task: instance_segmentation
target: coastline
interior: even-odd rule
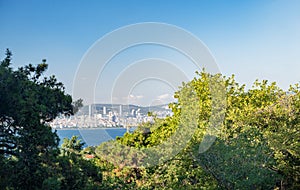
[[[97,127],[97,128],[95,127],[93,128],[52,128],[52,130],[93,130],[106,129],[104,130],[109,129],[126,129],[128,128],[120,127]],[[129,128],[130,129],[133,127]]]

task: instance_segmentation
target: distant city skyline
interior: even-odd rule
[[[49,123],[51,127],[56,129],[79,128],[96,128],[117,127],[126,128],[135,127],[142,123],[150,122],[154,122],[154,115],[158,118],[164,118],[173,115],[172,110],[165,105],[154,106],[146,107],[142,107],[135,105],[122,105],[116,104],[112,105],[108,104],[93,104],[91,105],[87,105],[83,107],[73,116],[68,116],[62,115],[56,118],[51,122]],[[149,115],[150,111],[152,114]]]
[[[163,1],[139,1],[135,0],[121,1],[46,1],[31,0],[27,1],[0,1],[0,20],[2,26],[0,32],[0,58],[4,58],[6,48],[10,49],[13,54],[12,66],[16,68],[29,63],[36,64],[40,63],[42,59],[47,59],[49,69],[46,75],[56,75],[59,81],[65,84],[67,93],[72,94],[73,88],[73,81],[80,63],[85,54],[94,43],[107,34],[121,27],[132,24],[147,22],[156,22],[165,23],[177,26],[191,32],[207,46],[215,58],[221,73],[227,76],[235,74],[237,81],[250,87],[255,79],[263,80],[276,81],[280,87],[286,90],[290,84],[298,83],[300,79],[298,72],[300,68],[300,1],[294,0],[286,1],[282,0],[222,1]],[[131,103],[145,106],[173,101],[173,94],[178,87],[155,79],[142,81],[132,88],[129,93],[123,94],[115,92],[119,97],[114,97],[109,93],[116,79],[125,68],[138,61],[153,58],[169,61],[185,74],[184,82],[190,80],[195,76],[194,72],[199,69],[181,54],[169,48],[153,45],[142,45],[127,49],[112,59],[99,78],[95,86],[95,103],[120,103],[127,104]]]

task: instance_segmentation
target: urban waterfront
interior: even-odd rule
[[[144,107],[133,105],[107,104],[94,104],[90,105],[83,106],[74,116],[67,116],[61,115],[48,124],[54,129],[66,129],[89,128],[115,128],[119,127],[124,128],[130,127],[137,126],[142,123],[150,122],[154,122],[154,116],[157,118],[164,118],[173,114],[171,110],[167,104],[154,106]]]
[[[50,123],[49,124],[53,130],[57,130],[57,133],[60,139],[60,145],[62,144],[64,138],[69,138],[69,139],[73,136],[78,136],[78,138],[85,142],[85,147],[90,146],[96,146],[104,142],[115,139],[118,136],[123,136],[126,132],[126,131],[130,132],[134,131],[135,128],[142,123],[150,122],[154,122],[153,116],[148,114],[150,112],[158,118],[164,118],[173,114],[171,110],[167,105],[159,105],[147,107],[143,107],[134,105],[106,104],[94,104],[82,107],[74,116],[69,116],[67,117],[63,115],[59,116]]]

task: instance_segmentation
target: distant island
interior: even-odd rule
[[[154,116],[158,118],[164,118],[173,114],[171,110],[168,106],[168,104],[159,105],[143,107],[143,106],[132,105],[112,104],[93,104],[84,106],[73,116],[68,117],[61,115],[48,124],[54,129],[61,129],[84,128],[110,128],[114,127],[127,128],[138,126],[140,123],[149,122],[153,122]]]

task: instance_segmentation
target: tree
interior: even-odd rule
[[[62,151],[62,155],[58,157],[58,161],[60,168],[59,176],[60,174],[61,183],[58,189],[80,189],[84,190],[89,189],[99,189],[101,185],[102,179],[102,174],[100,168],[95,165],[93,160],[87,160],[82,156],[86,156],[82,153],[84,144],[81,140],[79,140],[77,136],[72,136],[70,139],[65,138],[63,143],[61,147]]]
[[[74,156],[75,156],[79,155],[81,150],[82,150],[85,143],[78,139],[78,136],[72,136],[71,139],[66,138],[63,140],[63,144],[61,146],[62,153],[65,157],[65,155],[70,156],[72,155],[70,154],[74,154]]]
[[[81,107],[83,107],[83,98],[82,100],[81,98],[77,100],[72,103],[73,108],[73,112],[74,114],[78,112]]]
[[[300,87],[296,84],[287,91],[282,90],[273,83],[255,81],[251,89],[245,91],[245,85],[238,85],[233,76],[225,78],[220,75],[211,75],[205,72],[200,72],[198,77],[183,85],[175,95],[178,101],[170,105],[174,114],[162,120],[158,120],[153,124],[144,124],[131,134],[127,133],[116,141],[122,144],[125,148],[103,152],[99,151],[100,160],[107,157],[108,162],[113,163],[119,159],[123,160],[123,155],[130,146],[140,150],[160,145],[174,134],[180,127],[179,123],[186,118],[182,116],[184,100],[189,99],[191,93],[197,94],[199,104],[197,129],[186,147],[171,159],[156,166],[147,168],[130,168],[115,164],[114,169],[109,170],[107,179],[112,180],[123,188],[134,188],[157,189],[161,188],[170,189],[249,189],[300,189],[300,175],[299,171],[300,161],[300,137],[299,133],[300,121]],[[218,88],[211,88],[210,80],[223,81],[226,91],[225,101],[227,105],[226,112],[215,108],[223,104],[222,97],[218,98],[212,97],[212,91],[218,91]],[[216,132],[211,134],[207,129],[212,123],[212,112],[214,113],[213,117],[217,119],[224,114],[224,119]],[[204,138],[215,138],[216,140],[206,152],[199,152],[199,147]],[[132,154],[132,161],[144,159],[143,155],[139,156]],[[97,148],[102,150],[104,146],[108,147],[114,143],[104,143]],[[193,99],[186,108],[191,109],[195,102]],[[214,108],[218,112],[213,112]]]
[[[163,143],[170,138],[174,139],[173,144],[165,146],[162,150],[156,149],[158,154],[159,159],[165,157],[169,158],[159,164],[147,168],[139,167],[131,167],[121,165],[124,164],[118,160],[123,160],[130,163],[130,165],[136,161],[142,160],[143,161],[148,160],[153,158],[142,155],[131,154],[130,150],[126,153],[126,147],[121,150],[115,150],[115,148],[106,152],[99,151],[97,155],[101,158],[105,158],[112,163],[120,163],[119,165],[115,164],[115,168],[110,172],[110,176],[114,176],[115,181],[123,181],[122,188],[129,188],[162,189],[195,189],[216,188],[217,182],[209,173],[205,171],[193,157],[191,145],[200,142],[204,133],[206,125],[204,124],[208,119],[210,111],[210,107],[209,103],[211,100],[208,95],[209,89],[209,83],[210,75],[203,72],[197,84],[196,79],[182,86],[175,96],[179,101],[170,105],[174,114],[172,117],[168,117],[162,120],[158,119],[152,124],[149,123],[143,124],[132,134],[127,133],[121,138],[116,139],[118,142],[129,147],[133,147],[140,150],[156,147]],[[186,131],[191,130],[191,125],[187,125],[190,123],[190,116],[198,116],[193,112],[198,108],[199,123],[197,127],[197,117],[195,118],[196,126],[195,137],[192,136],[179,152],[175,153],[174,157],[169,157],[174,147],[182,146],[181,139],[185,138]],[[195,101],[203,102],[200,109]],[[126,160],[122,158],[124,153],[128,155]],[[103,150],[104,143],[97,148]],[[109,157],[108,154],[113,154],[114,156]],[[174,133],[179,130],[179,135]],[[181,127],[181,125],[186,125],[185,128]]]
[[[42,182],[52,177],[48,172],[50,167],[55,167],[54,162],[59,152],[58,145],[59,139],[56,132],[52,132],[51,128],[47,123],[53,120],[59,114],[72,114],[71,96],[65,94],[63,84],[57,81],[55,76],[41,78],[48,67],[45,60],[36,66],[30,64],[24,67],[21,67],[14,71],[11,67],[11,52],[7,49],[6,58],[0,63],[0,146],[1,162],[5,165],[1,165],[0,186],[4,185],[10,187],[17,189],[34,189],[41,188]],[[6,172],[13,174],[8,176]]]

